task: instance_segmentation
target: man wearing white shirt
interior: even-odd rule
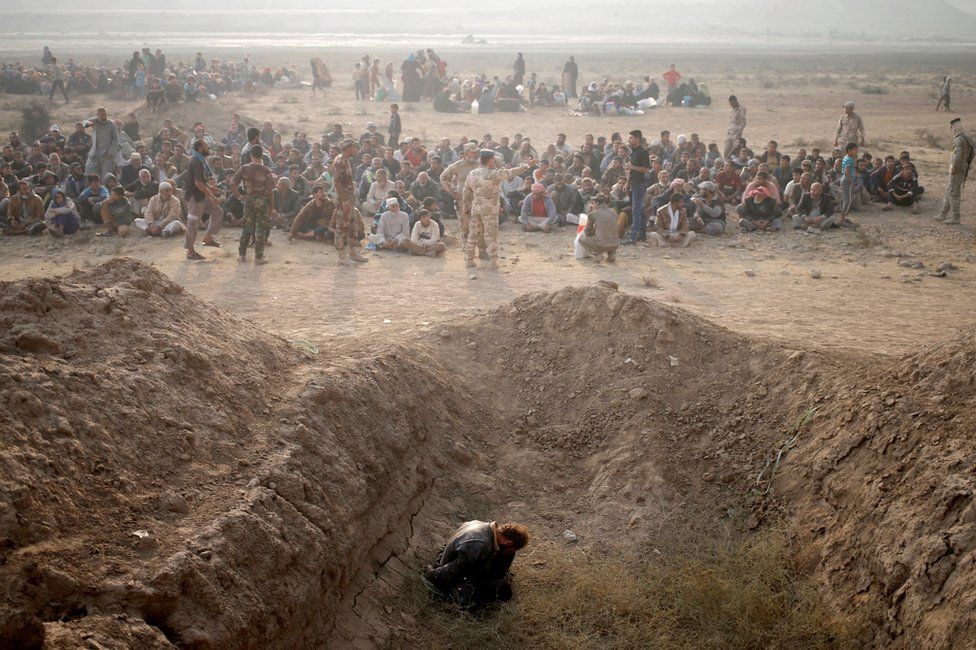
[[[436,257],[444,253],[446,249],[445,244],[440,241],[440,232],[439,225],[432,219],[428,210],[422,208],[418,213],[418,219],[414,225],[409,242],[404,245],[413,255],[425,255],[429,257]]]

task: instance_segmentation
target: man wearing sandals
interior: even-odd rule
[[[187,251],[187,260],[201,260],[205,258],[194,249],[200,222],[205,214],[209,214],[210,219],[203,241],[203,246],[220,247],[214,238],[220,229],[223,215],[213,172],[207,160],[209,153],[209,146],[205,139],[199,138],[193,142],[193,154],[188,164],[187,203],[187,226],[185,247]]]

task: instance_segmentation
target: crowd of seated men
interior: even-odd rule
[[[67,135],[57,125],[31,143],[11,132],[0,156],[0,232],[6,235],[68,235],[91,227],[103,236],[127,235],[134,230],[162,238],[178,234],[185,229],[187,170],[195,139],[209,143],[209,161],[219,192],[224,224],[240,225],[244,207],[227,185],[255,143],[263,145],[265,162],[275,176],[271,223],[295,240],[332,241],[335,227],[331,161],[339,155],[337,143],[347,136],[359,142],[352,171],[358,188],[357,207],[366,224],[361,235],[381,250],[396,240],[396,249],[426,254],[428,246],[405,246],[419,221],[428,240],[432,228],[438,232],[432,246],[445,238],[444,221],[457,215],[459,193],[449,170],[471,151],[494,149],[505,168],[530,163],[529,171],[502,184],[499,199],[499,217],[517,222],[525,231],[554,232],[592,210],[592,201],[600,194],[617,217],[619,234],[622,239],[632,223],[630,155],[637,146],[646,150],[650,165],[642,180],[647,188],[642,205],[645,227],[638,238],[659,245],[690,243],[685,231],[715,237],[724,233],[731,217],[742,232],[774,232],[791,227],[811,231],[857,226],[848,213],[840,216],[842,159],[851,152],[800,149],[792,155],[783,154],[774,140],[757,150],[741,139],[725,160],[714,143],[706,144],[694,133],[673,138],[666,129],[653,139],[586,134],[577,144],[558,133],[551,143],[538,144],[523,136],[441,138],[432,143],[409,137],[389,148],[375,124],[367,123],[360,134],[349,134],[339,123],[316,140],[301,131],[283,135],[269,122],[247,127],[236,114],[226,126],[177,125],[166,119],[158,132],[145,133],[132,113],[123,118],[79,122]],[[888,210],[902,207],[914,210],[923,192],[908,152],[882,159],[864,151],[856,156],[852,211],[873,200]],[[96,127],[118,139],[116,158],[92,163],[93,134]]]

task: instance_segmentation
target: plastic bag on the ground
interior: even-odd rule
[[[584,236],[585,230],[588,220],[588,216],[582,213],[579,217],[578,231],[574,243],[574,255],[575,259],[580,260],[586,259],[593,256],[580,244],[580,239]]]

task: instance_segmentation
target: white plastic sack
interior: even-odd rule
[[[578,231],[574,243],[574,256],[576,260],[581,260],[593,257],[580,243],[580,239],[584,236],[585,229],[588,219],[587,215],[583,214],[579,216]]]

